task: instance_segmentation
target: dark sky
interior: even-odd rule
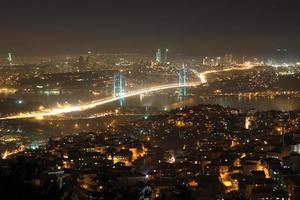
[[[90,50],[101,52],[129,52],[148,53],[153,52],[157,48],[169,48],[174,52],[197,55],[206,54],[217,54],[225,52],[231,52],[241,54],[269,54],[277,48],[288,48],[291,53],[300,55],[300,0],[294,0],[180,0],[81,0],[1,0],[0,11],[0,53],[4,54],[9,51],[22,55],[41,55],[65,53],[78,53]]]

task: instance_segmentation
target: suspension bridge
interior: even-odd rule
[[[147,93],[170,89],[174,89],[179,88],[179,95],[186,96],[188,87],[194,87],[202,85],[208,82],[206,76],[210,74],[228,71],[239,70],[248,70],[254,67],[255,66],[249,65],[251,64],[239,67],[234,67],[218,70],[210,70],[199,73],[193,69],[192,71],[199,79],[199,81],[191,82],[187,82],[187,70],[185,64],[178,72],[178,83],[167,84],[155,86],[133,91],[127,92],[124,91],[124,79],[123,75],[115,75],[114,78],[113,96],[106,98],[84,103],[77,105],[60,108],[47,109],[42,111],[36,111],[32,112],[20,113],[13,115],[0,118],[0,120],[15,119],[37,118],[41,118],[49,116],[53,116],[58,115],[75,112],[79,112],[95,108],[95,107],[107,104],[116,101],[123,101],[124,104],[124,99],[130,97],[139,95]]]

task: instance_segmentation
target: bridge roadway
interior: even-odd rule
[[[200,73],[194,70],[191,71],[201,80],[194,82],[187,83],[184,85],[180,85],[177,83],[161,85],[147,88],[126,93],[121,96],[114,97],[110,97],[85,103],[78,105],[61,108],[57,108],[49,109],[43,111],[27,112],[0,118],[0,120],[15,119],[20,119],[33,118],[42,119],[43,117],[52,116],[69,113],[74,112],[78,112],[87,110],[106,104],[125,98],[151,92],[155,92],[168,89],[184,87],[193,87],[202,85],[208,82],[206,76],[209,74],[237,70],[248,70],[255,67],[249,64],[248,65],[244,65],[240,67],[235,67],[218,70],[210,70]]]

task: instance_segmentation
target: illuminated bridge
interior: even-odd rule
[[[216,73],[227,71],[240,70],[247,70],[253,68],[251,64],[240,67],[235,67],[218,70],[211,70],[200,73],[194,70],[192,70],[200,80],[199,81],[181,84],[176,83],[156,86],[134,91],[129,92],[123,94],[119,96],[115,96],[102,99],[85,103],[81,105],[78,105],[61,108],[56,108],[39,111],[23,113],[18,113],[20,114],[0,118],[0,120],[11,119],[16,119],[37,118],[41,118],[49,116],[53,116],[63,114],[88,110],[96,107],[129,97],[136,96],[142,94],[151,92],[155,92],[168,89],[179,88],[193,87],[202,85],[207,83],[206,75]]]

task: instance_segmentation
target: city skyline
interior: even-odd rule
[[[78,0],[2,0],[0,8],[0,199],[7,200],[132,200],[300,200],[300,29],[300,0]]]
[[[173,53],[179,53],[189,55],[219,54],[227,52],[238,54],[259,55],[257,54],[271,55],[279,48],[288,49],[290,56],[294,57],[300,53],[298,39],[300,29],[298,25],[299,17],[297,8],[299,2],[291,0],[266,0],[260,1],[254,0],[236,1],[183,1],[143,1],[129,0],[120,2],[112,1],[57,1],[45,2],[30,0],[25,2],[14,0],[12,1],[4,1],[0,9],[0,21],[3,27],[0,36],[0,53],[12,52],[22,56],[45,55],[58,55],[62,53],[80,53],[90,51],[109,53],[150,53],[158,47],[166,47],[172,49]]]

